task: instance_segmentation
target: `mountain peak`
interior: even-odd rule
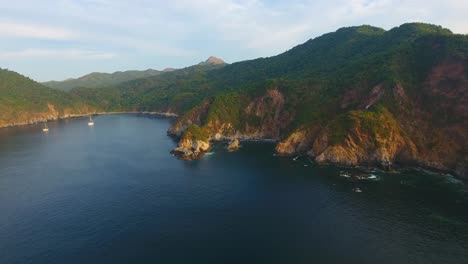
[[[207,60],[199,64],[212,64],[216,65],[221,64],[225,64],[225,62],[221,59],[214,56],[210,56]]]
[[[169,68],[166,68],[162,71],[165,72],[171,72],[176,70],[177,69],[173,68],[167,67]]]

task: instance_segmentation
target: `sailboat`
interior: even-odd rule
[[[44,132],[48,132],[49,130],[48,125],[47,127],[47,123],[44,123],[44,125],[42,131]]]
[[[88,126],[94,126],[94,122],[91,115],[90,117],[89,115],[89,119]]]

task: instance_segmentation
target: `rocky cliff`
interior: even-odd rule
[[[336,103],[337,111],[328,114],[328,120],[306,124],[298,124],[297,119],[300,109],[288,106],[294,99],[277,88],[266,89],[262,94],[250,95],[233,94],[210,98],[186,113],[169,130],[169,134],[181,137],[181,142],[178,147],[184,151],[203,152],[203,148],[197,148],[201,145],[208,146],[211,141],[242,139],[277,139],[276,152],[285,155],[307,154],[317,162],[353,166],[361,165],[376,166],[389,169],[396,164],[412,164],[452,172],[461,177],[466,177],[468,131],[467,120],[467,96],[466,89],[468,85],[464,61],[450,62],[445,61],[434,66],[426,77],[417,93],[399,83],[379,83],[368,89],[348,89]],[[198,141],[193,133],[185,134],[184,131],[194,126],[200,129]],[[437,98],[437,104],[428,104],[429,98]],[[189,154],[186,158],[195,159],[203,156]]]
[[[58,110],[53,104],[47,103],[47,109],[42,111],[32,112],[27,111],[21,112],[15,112],[14,118],[8,119],[5,115],[5,119],[0,119],[0,128],[3,127],[13,126],[20,125],[25,125],[43,122],[65,118],[83,116],[91,114],[96,113],[96,110],[90,108],[85,106],[78,109],[66,108]]]

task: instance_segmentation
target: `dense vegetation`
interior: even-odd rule
[[[37,116],[37,118],[46,118],[51,111],[50,106],[54,108],[58,115],[66,114],[65,112],[76,114],[83,113],[88,110],[86,105],[80,97],[61,91],[55,90],[44,86],[30,79],[15,72],[0,68],[0,126],[7,125],[13,123],[20,123],[32,120],[32,116],[39,114],[44,114],[44,116]]]
[[[206,139],[212,135],[210,129],[220,129],[216,124],[230,123],[230,132],[245,132],[268,124],[269,130],[273,126],[281,126],[279,136],[283,139],[299,128],[319,128],[329,132],[328,136],[332,145],[340,145],[352,133],[363,133],[374,142],[369,148],[391,143],[392,136],[399,141],[399,145],[412,145],[411,153],[420,153],[420,159],[438,162],[444,158],[458,160],[466,155],[466,116],[468,73],[468,36],[455,34],[439,26],[411,22],[387,31],[371,26],[346,27],[310,40],[279,55],[231,64],[204,63],[183,69],[138,79],[118,82],[102,87],[96,83],[92,88],[74,88],[67,94],[41,87],[41,94],[34,100],[9,95],[4,100],[13,100],[12,107],[33,107],[36,101],[44,108],[43,102],[56,98],[59,104],[63,102],[77,105],[80,97],[91,108],[101,111],[167,111],[190,115],[197,120],[197,124],[189,126],[185,133],[186,137]],[[281,100],[281,118],[275,115],[267,100]],[[262,113],[247,111],[248,106],[257,103],[258,98],[262,98]],[[272,98],[264,95],[273,89],[285,98]],[[24,90],[17,94],[33,94],[37,91]],[[200,109],[204,102],[210,102],[205,109]],[[180,120],[188,120],[187,115]],[[462,74],[456,69],[463,69]]]
[[[448,30],[438,26],[416,23],[403,25],[388,31],[370,26],[344,28],[311,40],[277,56],[236,63],[224,67],[217,65],[199,65],[166,74],[125,82],[118,85],[102,89],[75,89],[73,93],[84,97],[93,105],[110,110],[157,110],[170,109],[177,112],[184,112],[199,103],[207,97],[225,93],[229,96],[238,96],[233,91],[251,94],[275,86],[283,91],[288,97],[288,105],[297,110],[297,123],[326,121],[338,111],[337,104],[342,94],[348,89],[360,89],[362,93],[379,83],[383,83],[388,86],[399,83],[406,87],[417,89],[431,67],[448,53],[454,56],[466,56],[467,37],[453,34]],[[440,48],[429,51],[434,43],[440,43]]]
[[[132,70],[134,71],[115,72],[110,74],[108,73],[101,73],[95,72],[81,77],[76,79],[69,79],[62,81],[54,81],[44,82],[43,85],[53,88],[67,91],[72,89],[81,87],[90,88],[98,88],[107,87],[128,81],[143,78],[145,78],[158,75],[164,72],[160,71],[149,69],[144,71],[140,71]]]
[[[206,96],[210,95],[211,88],[205,83],[207,79],[207,73],[212,70],[224,67],[224,65],[218,64],[205,64],[201,65],[197,65],[174,71],[151,77],[121,83],[117,85],[104,88],[76,88],[70,92],[86,99],[89,104],[106,111],[139,111],[170,110],[179,112],[187,110],[203,100]]]

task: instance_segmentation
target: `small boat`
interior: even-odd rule
[[[47,123],[44,123],[44,125],[42,131],[44,132],[48,132],[49,130],[48,125],[47,127]]]
[[[296,161],[299,157],[300,156],[295,156],[297,157],[293,158],[293,161]]]
[[[91,115],[90,117],[89,115],[89,119],[88,126],[94,126],[94,122]]]
[[[351,175],[349,173],[342,171],[340,171],[339,176],[347,178],[351,178]]]
[[[358,187],[352,190],[355,192],[360,193],[363,191]]]

